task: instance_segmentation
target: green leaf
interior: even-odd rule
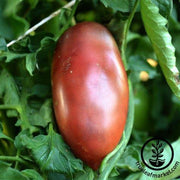
[[[175,50],[173,46],[171,41],[171,37],[166,27],[167,21],[166,19],[159,14],[159,10],[155,4],[153,4],[151,0],[141,0],[141,12],[144,25],[147,33],[152,43],[155,52],[164,75],[169,86],[176,96],[180,98],[180,87],[179,72],[176,66]]]
[[[6,51],[7,49],[6,42],[4,38],[0,37],[0,53],[2,51]]]
[[[9,74],[7,70],[3,69],[0,75],[0,97],[1,99],[2,97],[4,105],[0,105],[0,109],[18,109],[19,101],[20,101],[19,98],[18,90],[15,82],[11,75]],[[17,116],[17,112],[13,110],[9,110],[9,115],[13,116]]]
[[[78,173],[76,173],[74,180],[94,180],[94,173],[92,169],[88,167],[82,172]]]
[[[29,138],[26,134],[21,134],[19,137],[18,143],[22,143],[23,146],[31,150],[34,158],[39,165],[42,170],[47,171],[52,171],[60,173],[65,173],[70,174],[70,175],[76,171],[82,171],[82,162],[78,159],[76,159],[70,151],[69,148],[64,142],[61,136],[53,131],[53,129],[50,129],[50,131],[48,135],[39,135],[33,138],[33,139]]]
[[[31,125],[45,127],[49,124],[48,123],[52,122],[53,117],[52,116],[52,101],[50,100],[46,100],[44,104],[43,104],[38,112],[32,113],[33,114],[29,116],[31,117],[29,117]]]
[[[139,153],[141,149],[141,146],[139,145],[131,145],[127,146],[127,147],[125,151],[121,157],[116,164],[116,167],[114,168],[120,168],[127,169],[134,172],[139,171],[139,170],[136,164],[137,161],[140,161],[140,155]]]
[[[132,8],[134,7],[135,1],[136,0],[110,0],[112,1],[108,0],[101,0],[101,2],[106,6],[104,7],[109,7],[116,11],[127,12],[131,12]]]
[[[0,162],[0,179],[3,180],[28,180],[30,179],[25,176],[19,171],[10,167],[10,164],[5,163],[1,161]]]
[[[44,98],[47,97],[47,96],[49,93],[51,89],[48,85],[42,84],[35,84],[35,86],[34,84],[30,90],[29,95],[32,96],[36,96],[40,98]]]
[[[130,174],[125,180],[139,180],[141,176],[141,173],[132,173],[134,174]]]
[[[36,171],[32,169],[25,169],[27,170],[23,170],[22,173],[23,174],[27,177],[33,180],[44,180],[40,174]]]
[[[20,53],[15,53],[11,51],[5,51],[7,52],[2,52],[1,55],[1,57],[6,57],[6,58],[5,62],[8,63],[16,59],[25,57],[27,54],[23,53],[22,54]]]
[[[169,17],[173,7],[173,1],[171,0],[152,0],[153,3],[156,4],[156,7],[157,5],[159,9],[159,13],[166,18],[168,18]]]
[[[23,47],[27,45],[28,38],[22,41],[20,41],[13,47],[13,51],[6,51],[1,53],[1,57],[5,57],[6,58],[5,62],[8,63],[14,60],[22,58],[26,58],[26,68],[30,75],[33,76],[33,73],[36,67],[37,61],[38,60],[42,60],[47,59],[51,57],[55,46],[55,41],[50,37],[46,37],[40,40],[42,41],[39,42],[33,39],[32,37],[30,40],[30,44],[28,44],[29,48],[29,50],[34,51],[33,53],[26,52],[26,53],[19,51],[24,51],[25,47]],[[38,39],[42,36],[38,35],[37,38]],[[13,52],[16,51],[18,52]]]
[[[46,36],[46,37],[41,40],[40,42],[40,46],[36,51],[36,61],[37,65],[36,63],[38,69],[43,69],[43,68],[47,69],[49,68],[50,70],[50,67],[47,66],[47,64],[50,65],[52,60],[53,53],[55,48],[55,42],[53,38],[49,37]]]
[[[17,7],[18,1],[16,0],[11,0],[5,1],[7,0],[1,0],[0,3],[0,36],[1,36],[8,39],[14,39],[23,34],[29,27],[29,23],[23,18],[17,15],[18,8]]]
[[[17,9],[14,7],[18,7],[16,6],[22,1],[18,0],[6,0],[6,6],[4,12],[6,15],[10,15],[13,13],[11,12],[16,12]]]
[[[66,178],[66,176],[62,174],[54,172],[49,172],[48,175],[48,180],[69,180],[69,178]]]
[[[3,69],[0,75],[0,85],[1,83],[0,90],[0,97],[2,100],[3,104],[0,105],[0,109],[4,109],[7,110],[7,116],[10,117],[18,117],[19,119],[18,123],[20,124],[22,128],[30,128],[32,131],[35,130],[35,127],[31,127],[28,117],[29,111],[29,107],[27,103],[27,89],[23,90],[20,96],[19,91],[17,85],[12,76],[6,69]],[[24,80],[23,82],[26,80],[22,79]],[[27,82],[30,83],[30,81]]]
[[[34,53],[30,53],[32,54],[28,54],[26,57],[26,68],[32,77],[33,73],[34,69],[35,71],[36,63],[36,54]]]
[[[140,36],[140,34],[134,34],[130,33],[130,38],[128,35],[127,39],[128,37],[128,48],[126,48],[126,51],[127,57],[136,56],[138,55],[139,56],[145,60],[149,58],[153,59],[157,59],[152,47],[151,43],[148,37],[146,36]],[[143,46],[143,50],[142,48]]]
[[[64,25],[63,28],[62,27],[59,33],[59,37],[61,37],[61,36],[65,31],[66,30],[68,29],[68,26],[69,28],[72,21],[73,16],[74,17],[76,10],[80,1],[78,0],[76,0],[74,6],[73,6],[70,14],[67,20],[66,20]],[[62,19],[62,16],[61,17]]]
[[[13,139],[8,136],[6,136],[0,129],[0,139],[5,139],[10,141],[13,142]]]
[[[53,38],[51,36],[53,35],[48,33],[43,32],[45,33],[41,32],[43,33],[37,33],[33,36],[30,36],[29,39],[28,47],[31,52],[37,52],[42,50],[45,49],[51,52],[50,49],[51,51],[53,47],[54,49],[55,43],[55,42]]]
[[[100,170],[100,174],[98,180],[106,180],[110,174],[112,170],[115,166],[119,158],[121,157],[128,142],[130,137],[133,125],[134,115],[134,101],[132,87],[130,80],[129,82],[129,94],[130,92],[129,101],[129,107],[128,116],[126,122],[125,130],[124,130],[122,138],[121,138],[120,142],[116,148],[110,153],[105,157],[101,165]]]

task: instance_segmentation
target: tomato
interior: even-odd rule
[[[145,130],[143,131],[149,130],[150,126],[149,117],[149,108],[150,103],[149,94],[146,88],[143,85],[137,84],[134,90],[134,98],[135,106],[134,123],[134,127],[138,130]]]
[[[52,84],[53,102],[57,124],[62,135],[71,148],[75,155],[84,161],[88,165],[95,170],[98,169],[103,158],[114,149],[120,140],[123,132],[127,116],[129,95],[127,76],[122,62],[118,48],[111,34],[106,28],[99,24],[92,22],[82,22],[68,29],[59,40],[56,47],[53,59],[52,72]]]

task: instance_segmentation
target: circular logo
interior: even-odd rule
[[[166,168],[170,165],[172,161],[174,156],[174,152],[172,147],[170,143],[166,140],[161,138],[153,138],[146,141],[141,150],[141,158],[144,164],[144,165],[153,170],[162,170]]]

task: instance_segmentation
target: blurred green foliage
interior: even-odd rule
[[[113,164],[113,169],[106,178],[111,180],[132,179],[141,179],[146,178],[135,165],[135,161],[140,161],[140,150],[144,142],[151,137],[159,136],[173,142],[174,151],[176,152],[176,160],[180,160],[178,153],[180,146],[179,138],[180,120],[180,101],[173,93],[169,87],[164,77],[164,72],[159,64],[159,60],[156,55],[149,37],[147,36],[141,16],[142,7],[138,6],[136,13],[131,24],[127,37],[123,37],[123,31],[136,1],[134,0],[116,0],[112,1],[102,0],[83,0],[78,4],[77,9],[73,7],[70,9],[62,9],[61,13],[29,35],[24,38],[20,41],[7,48],[6,44],[23,34],[31,27],[53,12],[69,2],[64,0],[1,0],[0,3],[0,170],[1,178],[9,180],[37,180],[46,179],[50,180],[59,179],[65,180],[70,179],[80,180],[88,179],[90,180],[97,179],[102,175],[94,172],[73,155],[58,132],[54,117],[52,105],[51,84],[51,66],[53,53],[57,39],[67,28],[79,22],[86,21],[93,21],[101,23],[108,28],[115,38],[120,50],[122,42],[127,39],[127,46],[125,50],[128,68],[127,73],[133,87],[134,101],[130,106],[135,106],[135,117],[132,135],[128,145],[125,151],[115,164]],[[152,0],[154,6],[159,8],[158,18],[162,19],[162,15],[167,21],[167,28],[172,38],[172,43],[175,47],[176,63],[179,70],[180,68],[180,20],[179,1],[163,0]],[[180,176],[180,168],[170,177],[173,178]],[[147,61],[149,58],[158,63],[156,67]],[[108,168],[108,163],[103,166]],[[142,72],[146,72],[144,78]],[[151,32],[153,32],[153,26]]]

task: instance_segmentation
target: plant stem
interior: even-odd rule
[[[126,71],[128,69],[127,64],[126,56],[125,53],[127,45],[127,37],[130,26],[135,13],[139,3],[139,0],[136,0],[135,4],[131,13],[129,16],[129,17],[124,26],[123,35],[123,39],[121,48],[122,58]]]
[[[59,38],[63,33],[68,27],[71,22],[72,22],[73,18],[74,15],[78,5],[79,1],[80,0],[76,0],[76,1],[73,8],[69,18],[66,23],[65,26],[64,25],[59,34]]]
[[[15,165],[15,169],[18,169],[19,161],[16,161]],[[17,152],[16,158],[19,158],[20,152],[18,149]]]
[[[0,109],[6,109],[4,110],[9,109],[14,109],[18,111],[19,113],[19,105],[0,105]]]
[[[7,161],[12,161],[19,162],[23,164],[28,165],[28,162],[25,161],[21,158],[17,156],[0,156],[0,160]]]
[[[51,14],[47,17],[42,20],[38,23],[25,32],[24,34],[19,37],[18,38],[18,39],[12,41],[7,44],[7,47],[9,47],[15,43],[22,39],[29,34],[34,31],[41,26],[56,16],[61,12],[62,8],[68,8],[74,5],[76,1],[77,0],[73,0],[67,4]]]

